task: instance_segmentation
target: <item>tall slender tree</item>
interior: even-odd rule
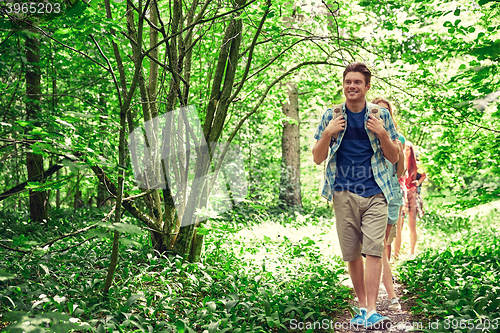
[[[283,104],[282,108],[284,115],[292,121],[285,120],[283,125],[282,142],[282,167],[280,193],[280,201],[285,205],[291,207],[302,207],[301,198],[300,167],[300,125],[298,95],[297,83],[287,83],[288,100]]]
[[[25,44],[26,48],[26,59],[27,63],[25,76],[26,84],[26,116],[28,121],[33,121],[35,125],[40,114],[41,86],[40,55],[40,41],[35,31],[31,28],[31,32],[27,35]],[[35,191],[29,190],[29,198],[30,217],[32,222],[41,222],[48,217],[48,205],[46,191]],[[43,173],[44,169],[43,164],[43,155],[31,151],[26,152],[26,160],[28,180]],[[39,182],[43,182],[42,178]]]

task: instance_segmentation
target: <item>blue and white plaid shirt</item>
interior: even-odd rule
[[[380,117],[384,122],[384,127],[388,133],[391,141],[400,137],[396,130],[390,114],[388,110],[372,103],[366,102],[365,123],[365,129],[370,140],[374,153],[371,159],[371,165],[374,178],[388,202],[393,199],[393,194],[388,167],[379,142],[375,134],[370,131],[366,128],[366,123],[373,108],[378,108],[380,110]],[[335,182],[337,155],[336,153],[342,141],[345,131],[345,129],[339,132],[338,140],[332,139],[330,146],[329,154],[327,161],[325,177],[325,181],[321,195],[329,201],[333,201],[333,187]],[[345,120],[345,128],[348,126],[345,102],[343,104],[327,109],[323,116],[314,136],[315,140],[319,140],[328,124],[333,118],[334,109],[341,107],[343,116]]]

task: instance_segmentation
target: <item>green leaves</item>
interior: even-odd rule
[[[14,279],[16,277],[15,275],[8,272],[6,270],[0,269],[0,281],[6,281],[10,279]]]
[[[110,230],[114,230],[125,233],[136,234],[142,234],[143,232],[141,228],[137,226],[131,224],[123,223],[113,223],[101,222],[99,225],[106,228]]]
[[[463,229],[468,227],[467,223],[462,229],[459,238],[453,241],[454,235],[449,231],[445,235],[446,249],[436,250],[429,248],[414,260],[404,263],[399,270],[401,280],[407,281],[407,285],[411,295],[418,294],[417,304],[413,311],[438,319],[444,324],[443,331],[452,332],[457,329],[461,332],[468,332],[466,327],[450,327],[456,323],[473,321],[478,329],[480,324],[497,317],[500,313],[498,298],[500,290],[497,285],[500,269],[500,254],[498,246],[500,242],[500,236],[498,228],[489,230],[485,229]]]
[[[65,28],[61,29],[58,29],[54,34],[55,37],[66,37],[73,33],[74,30],[70,28]]]
[[[181,333],[185,332],[185,323],[183,321],[179,320],[177,320],[176,325],[176,327],[179,333]]]
[[[129,307],[139,299],[143,297],[140,295],[133,295],[129,297],[129,298],[125,304],[122,310],[123,311],[127,311]]]
[[[479,0],[478,4],[481,6],[483,6],[491,2],[498,2],[498,0]]]
[[[209,333],[213,333],[217,332],[217,331],[219,324],[218,322],[211,322],[208,327],[208,329]]]
[[[319,242],[314,234],[302,239],[299,247],[287,237],[268,237],[267,241],[255,243],[255,239],[237,243],[237,235],[243,226],[238,227],[228,221],[220,224],[212,224],[207,239],[207,254],[201,263],[183,263],[181,257],[153,252],[148,246],[147,234],[131,233],[128,225],[103,224],[93,232],[88,232],[85,236],[67,240],[67,244],[53,244],[51,250],[65,249],[64,252],[44,253],[43,257],[17,257],[9,262],[8,272],[16,272],[15,281],[10,276],[1,282],[8,285],[1,293],[0,311],[7,312],[29,305],[33,311],[24,315],[43,324],[21,327],[25,330],[88,330],[93,329],[100,332],[141,330],[148,331],[174,330],[193,333],[193,326],[220,332],[243,332],[247,329],[266,331],[274,329],[285,330],[291,319],[307,316],[308,320],[318,320],[328,313],[347,306],[348,288],[341,286],[339,281],[345,268],[329,257],[312,262],[307,255],[295,255],[295,248],[300,247],[302,252],[313,251]],[[101,290],[109,258],[109,237],[96,238],[78,245],[80,241],[102,233],[101,228],[111,229],[130,234],[126,237],[143,245],[139,250],[129,248],[120,251],[120,264],[116,273],[116,284],[105,299],[97,290]],[[71,210],[58,219],[49,221],[49,230],[42,233],[45,238],[49,232],[67,233],[101,219],[106,212]],[[276,274],[274,259],[267,261],[266,271],[261,271],[260,264],[246,258],[234,256],[238,247],[260,251],[270,250],[280,261],[277,265],[285,270]],[[311,225],[324,231],[331,229],[331,220],[315,220],[320,217],[292,214],[285,222],[291,230],[296,230],[292,224]],[[22,245],[34,240],[41,244],[38,233],[32,232],[27,236],[14,238],[16,244]],[[235,246],[228,247],[216,241],[226,240]],[[27,282],[19,286],[19,278]],[[57,317],[43,316],[58,313]],[[101,317],[101,313],[106,313],[106,320]],[[169,318],[168,322],[158,318]],[[24,325],[13,321],[14,325]],[[249,208],[253,214],[255,208]]]
[[[81,0],[76,0],[72,7],[66,14],[69,17],[76,17],[82,15],[82,14],[88,7],[88,5]]]
[[[99,4],[103,2],[102,0],[91,0],[90,5],[91,7],[96,8],[97,8]]]
[[[206,304],[207,306],[208,311],[211,313],[215,312],[216,310],[216,306],[215,302],[211,301]]]
[[[480,47],[474,49],[469,53],[472,55],[476,55],[478,60],[490,59],[493,60],[499,60],[500,58],[500,39],[498,39],[494,41],[495,42],[489,41],[487,42]]]
[[[49,332],[65,333],[71,330],[90,330],[90,326],[86,323],[78,324],[76,322],[72,322],[73,318],[65,314],[56,312],[34,315],[28,312],[18,311],[12,311],[14,312],[3,313],[4,320],[13,323],[4,328],[10,332],[39,332],[41,333],[46,332],[45,325],[50,327]]]

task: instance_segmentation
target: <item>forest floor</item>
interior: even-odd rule
[[[382,284],[379,291],[379,295],[377,303],[377,311],[378,313],[391,319],[391,328],[384,330],[368,330],[363,328],[353,329],[349,327],[349,322],[352,316],[348,309],[344,310],[343,314],[335,321],[339,323],[339,325],[335,327],[335,332],[347,333],[356,332],[407,332],[411,330],[413,332],[418,332],[417,328],[421,325],[419,321],[412,316],[410,310],[412,305],[405,302],[400,299],[400,301],[402,308],[401,310],[389,310],[388,308],[389,302],[388,295]],[[397,280],[394,284],[396,295],[400,298],[403,296],[403,287]],[[349,301],[352,306],[357,306],[357,299]]]
[[[340,247],[334,222],[335,218],[321,226],[308,225],[296,227],[286,227],[272,223],[264,223],[257,227],[249,229],[245,229],[240,232],[239,237],[248,238],[253,240],[262,239],[268,237],[274,241],[285,238],[289,239],[295,242],[300,242],[305,235],[315,241],[315,244],[326,257],[336,256],[341,257]],[[413,305],[401,298],[404,294],[404,283],[397,280],[396,267],[409,258],[409,246],[410,242],[408,225],[405,223],[403,229],[401,253],[400,259],[391,262],[392,274],[396,280],[394,285],[396,294],[400,300],[402,309],[398,311],[388,310],[389,299],[385,287],[381,283],[377,305],[377,311],[381,314],[390,318],[392,322],[392,328],[383,331],[386,332],[405,332],[409,331],[418,332],[417,327],[421,325],[418,319],[413,318],[410,310]],[[366,330],[361,328],[352,330],[339,328],[344,323],[344,327],[348,328],[352,315],[349,309],[345,309],[343,313],[332,318],[334,322],[333,326],[335,332],[347,333],[354,332],[378,332],[375,330]],[[353,288],[346,268],[346,272],[342,283],[350,288]],[[271,253],[267,252],[265,254],[269,261],[266,261],[266,266],[272,267]],[[256,253],[252,254],[247,254],[246,257],[260,258],[264,255],[261,253]],[[357,298],[348,301],[353,306],[358,306]],[[420,250],[417,243],[416,253],[418,254]],[[278,252],[273,254],[279,256]],[[354,297],[354,290],[352,290]]]
[[[408,249],[409,243],[409,231],[407,227],[403,229],[402,246],[402,253],[399,260],[396,261],[392,260],[391,264],[392,274],[395,279],[394,286],[396,295],[399,299],[401,306],[401,310],[388,310],[389,301],[387,291],[381,282],[377,303],[377,311],[378,313],[391,319],[391,328],[384,330],[368,330],[363,328],[355,329],[350,329],[348,324],[352,316],[348,309],[344,310],[343,314],[336,320],[339,324],[339,328],[334,331],[343,333],[360,332],[418,332],[418,328],[425,326],[420,321],[412,316],[410,309],[414,304],[401,299],[404,295],[404,285],[397,278],[395,271],[395,266],[399,264],[409,257]],[[353,288],[351,281],[347,273],[346,278],[343,283],[349,287]],[[357,297],[348,302],[353,306],[358,306]],[[345,323],[342,327],[341,323]],[[416,252],[418,253],[418,247]]]
[[[336,321],[340,324],[345,323],[343,326],[339,325],[335,332],[345,333],[358,332],[421,332],[418,328],[428,328],[429,323],[424,323],[418,318],[414,318],[411,313],[411,307],[415,305],[414,300],[406,301],[401,299],[404,294],[404,285],[402,281],[398,281],[395,272],[395,267],[400,264],[409,257],[409,232],[407,223],[406,222],[403,229],[402,248],[402,254],[399,260],[391,263],[393,275],[396,279],[394,284],[396,295],[400,298],[401,310],[397,311],[388,309],[389,302],[388,295],[382,283],[380,287],[377,305],[377,311],[382,315],[389,317],[392,322],[392,328],[382,331],[361,329],[347,329],[349,322],[352,317],[351,312],[346,308],[343,313]],[[500,211],[500,200],[498,200],[453,214],[454,215],[465,217],[483,217],[494,212]],[[343,283],[353,289],[348,273],[345,275],[346,279]],[[358,306],[357,297],[348,302],[353,306]],[[331,230],[335,235],[330,235],[331,238],[336,236],[336,229]],[[416,253],[419,254],[419,245],[417,242],[417,248]]]

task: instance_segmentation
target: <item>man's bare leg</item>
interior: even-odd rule
[[[348,264],[349,273],[353,284],[356,295],[358,298],[359,307],[367,307],[367,302],[365,286],[363,257],[361,256],[353,261],[349,261]]]
[[[366,256],[365,279],[365,286],[367,298],[367,313],[373,310],[376,310],[376,304],[381,280],[382,264],[382,258],[374,256],[368,255]]]

